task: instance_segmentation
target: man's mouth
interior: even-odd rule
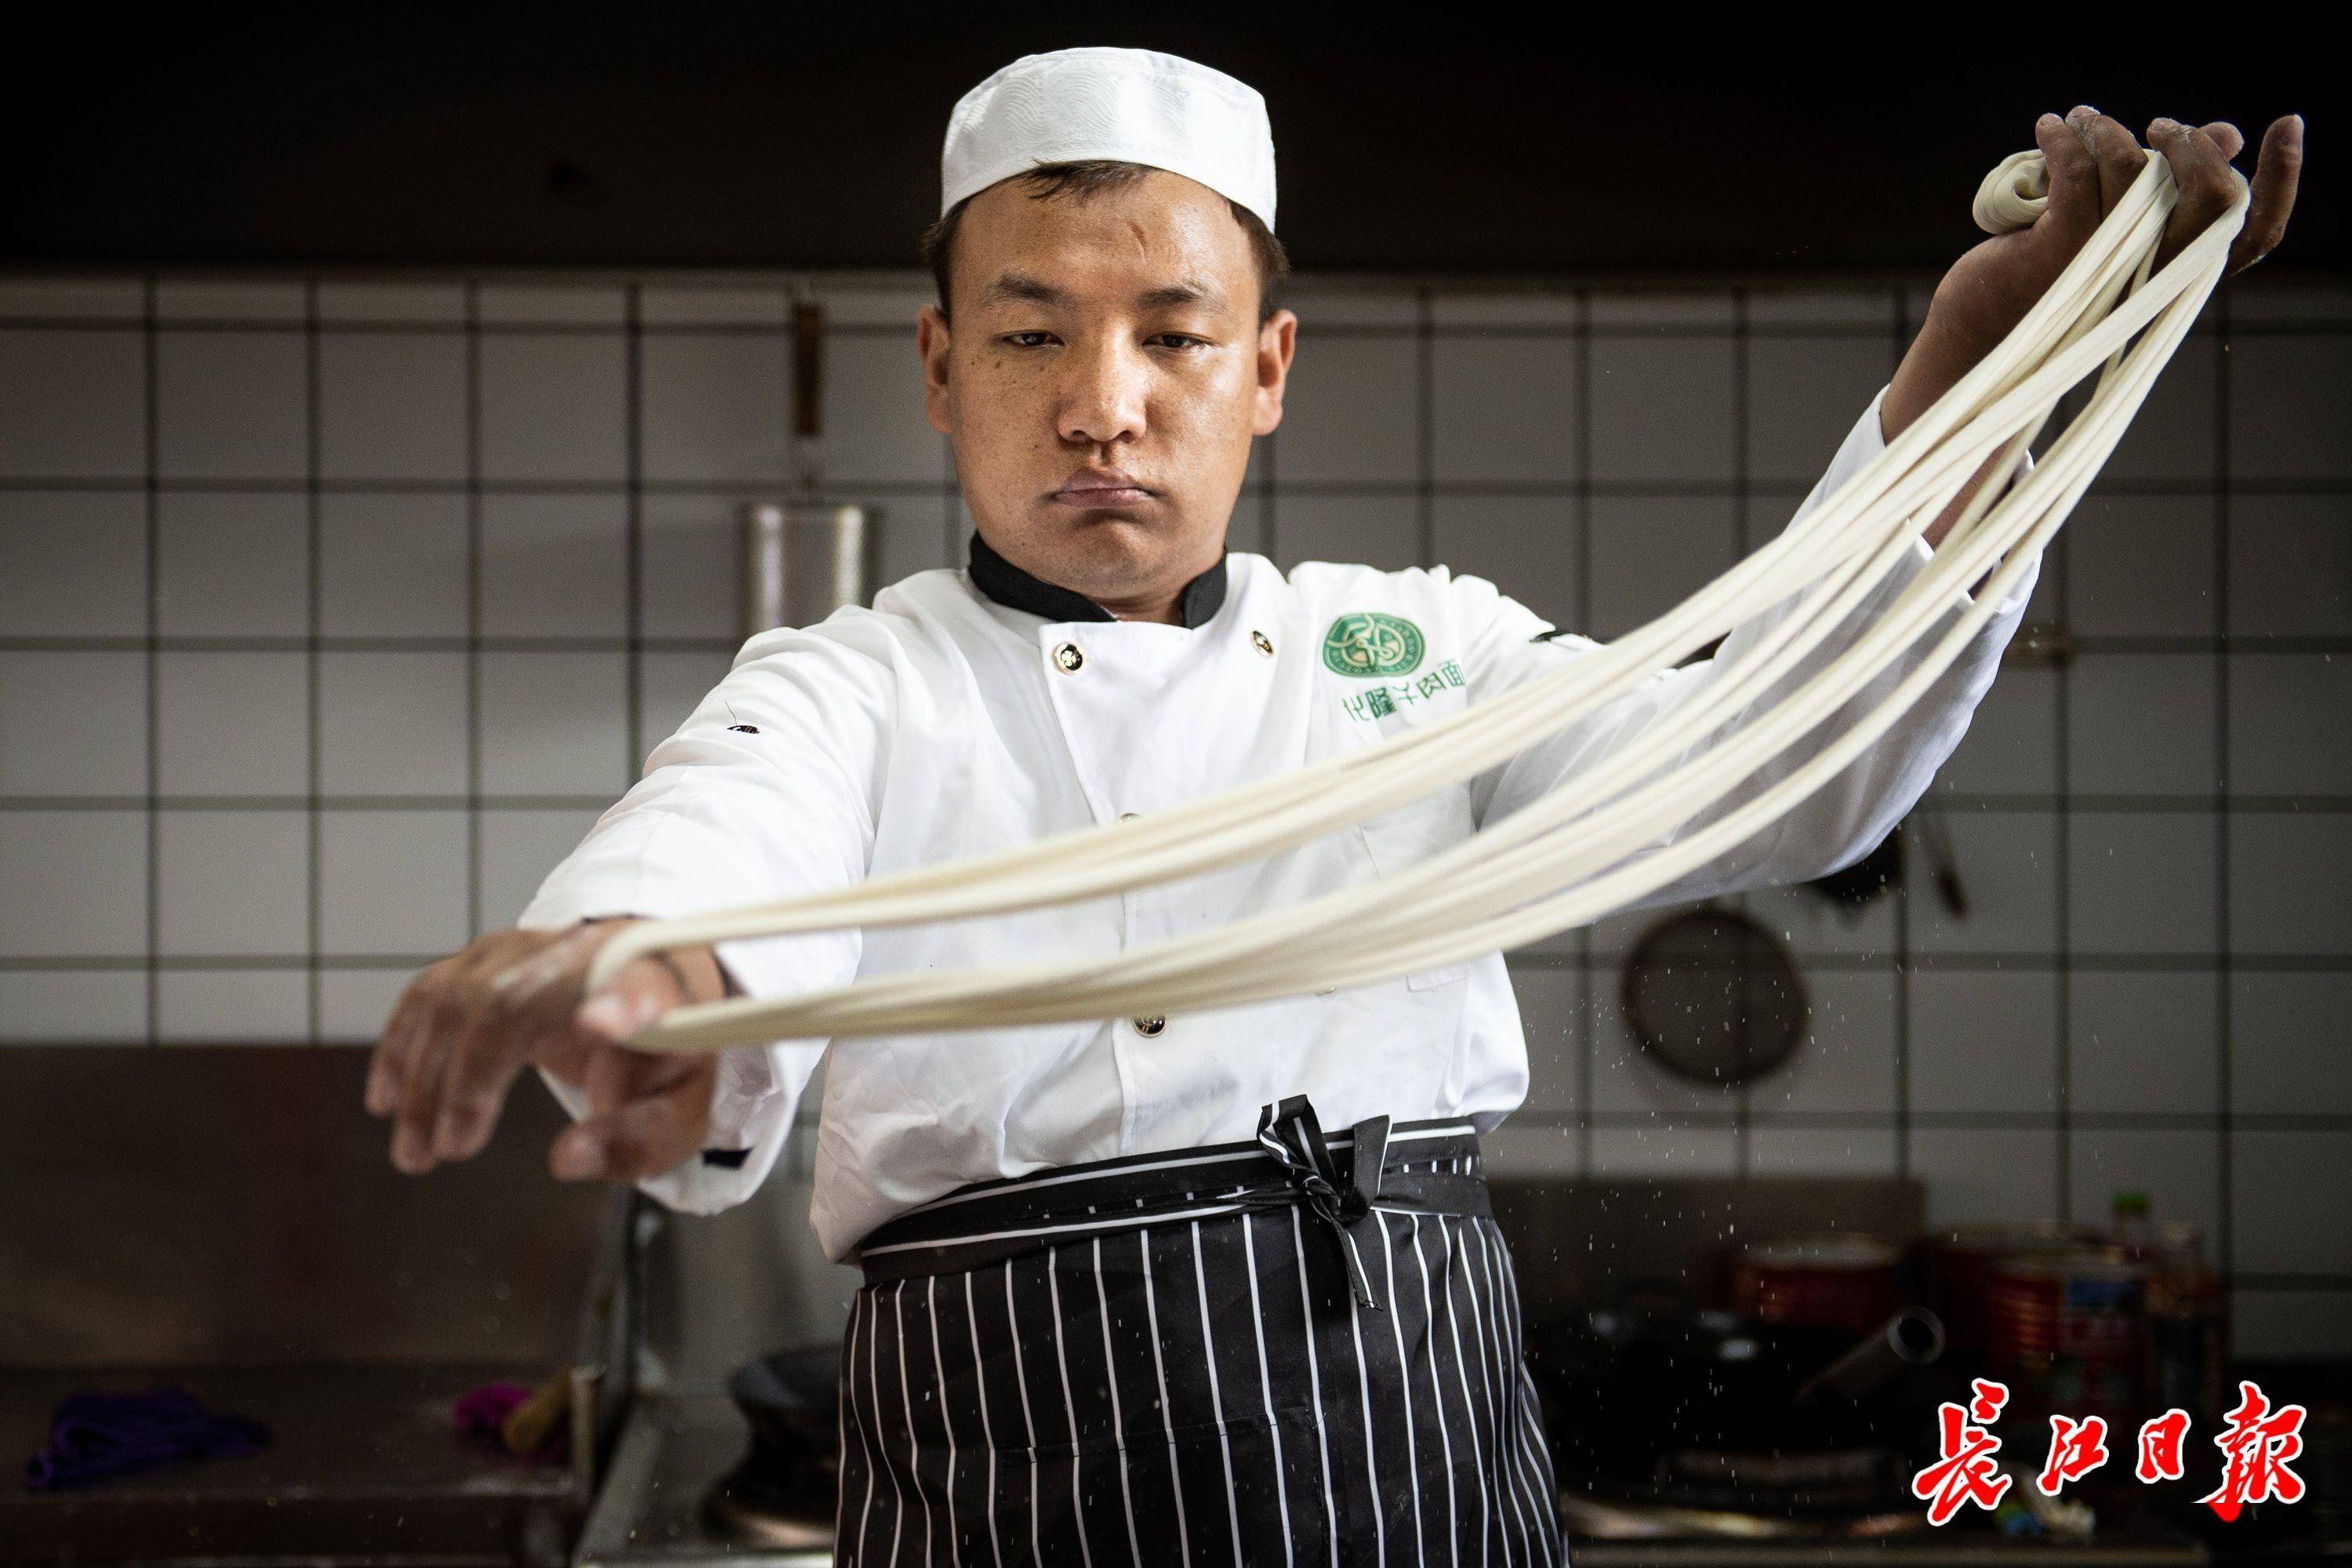
[[[1092,465],[1084,471],[1073,477],[1048,498],[1052,501],[1077,508],[1104,508],[1137,505],[1151,498],[1155,493],[1122,470]]]

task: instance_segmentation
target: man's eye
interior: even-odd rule
[[[1204,348],[1209,346],[1207,341],[1185,334],[1171,333],[1158,334],[1158,341],[1165,341],[1177,347],[1183,348]]]
[[[1024,348],[1043,346],[1043,341],[1051,339],[1052,333],[1040,331],[1004,333],[999,340]],[[1040,340],[1034,342],[1023,340]]]

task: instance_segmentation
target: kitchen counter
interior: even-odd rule
[[[722,1392],[674,1391],[644,1395],[623,1435],[611,1471],[582,1538],[575,1568],[706,1568],[721,1562],[741,1568],[825,1568],[833,1560],[822,1527],[804,1544],[750,1545],[723,1539],[703,1522],[700,1505],[711,1484],[742,1457],[747,1437],[743,1420]],[[2135,1522],[2090,1541],[2021,1540],[1966,1527],[1867,1541],[1662,1539],[1605,1540],[1570,1536],[1574,1568],[1805,1568],[1852,1563],[1901,1564],[1903,1568],[1975,1568],[1983,1564],[2063,1563],[2072,1568],[2189,1568],[2210,1561],[2199,1543],[2152,1523]]]
[[[0,1563],[92,1563],[299,1556],[309,1568],[359,1562],[428,1564],[561,1564],[564,1542],[585,1501],[570,1466],[526,1462],[452,1426],[451,1406],[466,1390],[492,1380],[534,1381],[540,1373],[495,1364],[325,1364],[282,1367],[140,1368],[0,1373],[0,1450],[19,1465],[46,1444],[56,1405],[73,1392],[132,1392],[166,1384],[184,1387],[217,1413],[254,1417],[271,1427],[270,1444],[256,1455],[157,1467],[52,1492],[28,1490],[19,1480],[0,1489]]]

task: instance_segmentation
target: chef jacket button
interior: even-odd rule
[[[1138,1016],[1130,1021],[1132,1026],[1139,1035],[1149,1037],[1158,1037],[1166,1028],[1166,1020],[1162,1016]]]
[[[1134,811],[1119,813],[1119,821],[1130,821],[1138,819],[1141,814]]]
[[[1275,648],[1271,639],[1261,630],[1253,630],[1251,636],[1253,643],[1261,654],[1269,657],[1273,656]]]
[[[1075,643],[1065,642],[1055,648],[1052,657],[1055,663],[1062,671],[1074,673],[1080,669],[1084,663],[1084,653]]]

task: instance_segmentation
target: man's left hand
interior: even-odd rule
[[[2064,117],[2043,115],[2034,136],[2048,165],[2049,195],[2046,209],[2031,226],[1984,240],[1963,256],[1940,281],[1920,332],[1898,370],[1882,407],[1882,428],[1892,439],[1998,343],[2046,290],[2136,179],[2145,164],[2147,151],[2118,121],[2083,105]],[[2226,211],[2233,193],[2228,164],[2244,147],[2237,128],[2221,121],[2193,128],[2160,118],[2149,126],[2148,142],[2168,160],[2179,194],[2156,259],[2159,267]],[[2227,269],[2233,274],[2258,260],[2280,241],[2292,211],[2302,163],[2304,126],[2299,115],[2273,121],[2258,155],[2246,219],[2231,249]]]

